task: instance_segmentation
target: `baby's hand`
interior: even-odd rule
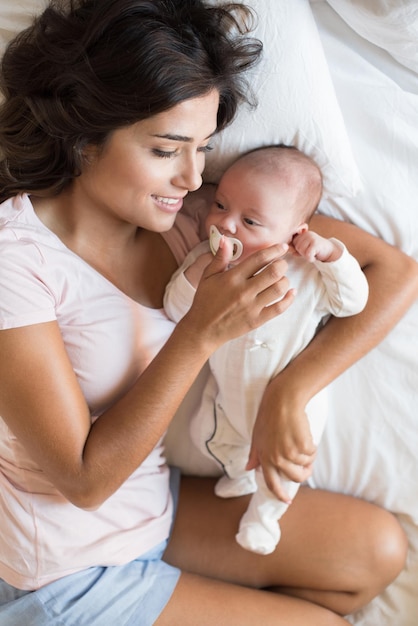
[[[294,236],[292,241],[292,245],[295,251],[309,262],[317,261],[328,262],[335,261],[341,257],[342,250],[337,243],[329,239],[327,239],[310,230],[307,230]]]

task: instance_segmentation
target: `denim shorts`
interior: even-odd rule
[[[169,600],[179,579],[180,571],[161,560],[168,541],[164,541],[145,554],[126,565],[107,567],[93,567],[62,578],[34,591],[23,591],[15,588],[0,579],[0,626],[152,626]],[[178,474],[175,469],[172,473],[172,487],[173,497],[177,502],[178,492]]]

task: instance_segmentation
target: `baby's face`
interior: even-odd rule
[[[209,234],[210,225],[215,225],[219,232],[227,236],[240,240],[243,245],[243,252],[239,259],[240,262],[257,250],[268,247],[276,243],[290,243],[300,224],[300,209],[297,205],[295,190],[286,187],[285,183],[275,180],[269,175],[258,172],[255,174],[246,167],[237,164],[228,170],[221,179],[208,215],[206,221],[206,229]]]

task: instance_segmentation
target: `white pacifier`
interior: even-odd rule
[[[231,241],[233,248],[232,261],[236,260],[241,256],[243,249],[243,245],[241,241],[236,238],[227,236],[221,234],[215,225],[211,225],[209,233],[209,243],[212,254],[215,255],[219,247],[222,236]]]

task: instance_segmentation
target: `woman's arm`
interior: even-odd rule
[[[81,508],[97,507],[114,492],[145,459],[161,438],[185,394],[212,352],[222,343],[267,321],[287,308],[293,299],[291,291],[279,302],[288,289],[288,281],[283,275],[286,268],[282,246],[274,246],[254,255],[232,270],[225,272],[230,257],[221,248],[203,275],[190,310],[180,322],[167,342],[130,390],[92,424],[88,408],[66,352],[58,324],[51,322],[0,331],[0,415],[34,460],[66,498]],[[267,308],[272,300],[278,303]]]
[[[287,500],[277,472],[282,471],[292,479],[298,481],[304,481],[311,473],[311,465],[315,455],[315,447],[312,442],[305,413],[306,404],[317,392],[325,387],[380,342],[401,318],[418,296],[418,263],[394,247],[350,224],[319,215],[312,219],[312,228],[325,237],[337,236],[357,259],[365,272],[369,283],[369,299],[366,307],[360,314],[346,318],[331,318],[308,346],[269,385],[264,396],[254,431],[249,467],[253,467],[261,463],[269,486],[282,499]],[[281,442],[273,446],[272,441]]]

